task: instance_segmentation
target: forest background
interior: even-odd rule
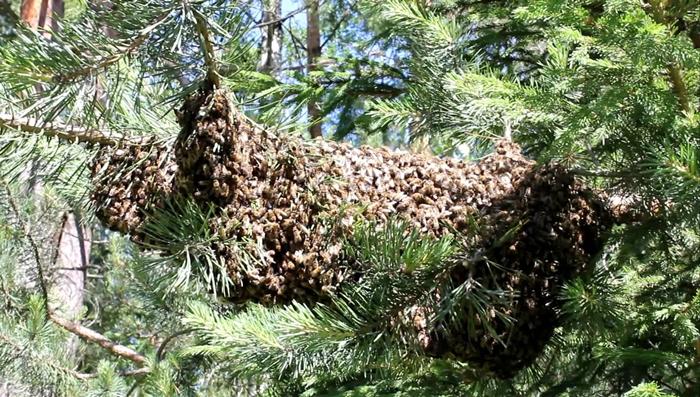
[[[233,395],[376,396],[394,395],[697,396],[700,392],[700,235],[700,116],[700,3],[692,0],[531,0],[385,0],[262,0],[242,1],[208,0],[0,0],[0,315],[0,395],[93,396]],[[167,144],[179,133],[176,112],[187,96],[212,80],[230,92],[247,117],[282,134],[409,151],[417,155],[475,161],[494,151],[494,142],[512,138],[538,164],[557,162],[605,198],[619,215],[592,271],[567,281],[558,291],[558,326],[535,362],[506,380],[456,359],[426,357],[402,346],[402,336],[383,330],[368,344],[366,329],[377,325],[355,321],[349,313],[381,313],[391,301],[378,302],[361,293],[326,306],[301,303],[279,307],[233,304],[218,294],[206,247],[214,237],[195,233],[205,214],[186,205],[158,214],[157,231],[168,234],[169,256],[159,256],[99,222],[90,172],[103,131],[116,131],[128,138],[153,137]],[[423,284],[383,277],[382,265],[404,266],[419,259],[404,255],[409,245],[424,247],[424,257],[441,258],[443,246],[407,233],[400,225],[381,234],[366,234],[360,255],[378,275],[370,285],[378,291],[422,291]],[[485,296],[467,293],[463,304],[476,306]]]

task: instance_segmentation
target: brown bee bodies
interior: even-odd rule
[[[216,233],[227,239],[258,242],[249,250],[263,261],[259,267],[244,272],[240,267],[239,252],[224,244],[214,246],[239,288],[230,290],[227,298],[241,302],[285,303],[293,300],[314,302],[356,277],[357,269],[340,261],[342,237],[347,236],[358,219],[383,223],[394,217],[404,220],[424,234],[437,237],[453,233],[469,233],[474,224],[469,219],[478,219],[480,246],[488,258],[508,269],[495,278],[486,274],[485,266],[472,266],[473,274],[466,274],[466,267],[458,267],[451,276],[457,282],[473,276],[483,284],[513,292],[509,307],[492,308],[507,313],[517,321],[513,327],[491,319],[472,319],[477,322],[490,321],[508,346],[482,331],[473,336],[458,332],[438,336],[424,329],[426,309],[415,310],[413,320],[419,329],[420,342],[429,353],[442,356],[448,354],[464,359],[500,376],[509,376],[536,358],[557,325],[556,292],[563,282],[586,270],[590,258],[600,246],[607,216],[600,202],[563,169],[556,166],[539,167],[524,157],[515,143],[499,141],[495,153],[474,164],[461,161],[367,147],[353,148],[346,144],[320,140],[305,141],[295,137],[277,136],[255,126],[232,107],[224,92],[199,92],[188,100],[178,114],[182,130],[172,155],[159,148],[116,149],[93,167],[109,173],[119,169],[132,176],[147,169],[139,178],[118,177],[99,184],[92,198],[101,205],[99,215],[112,229],[131,233],[138,241],[145,212],[171,194],[193,196],[198,202],[214,204],[221,219],[211,224]],[[508,234],[508,242],[499,241]]]

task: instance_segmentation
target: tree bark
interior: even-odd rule
[[[317,69],[316,65],[317,61],[321,54],[320,29],[319,4],[319,0],[307,0],[308,9],[307,10],[307,74]],[[312,96],[309,100],[307,107],[308,120],[310,124],[309,131],[312,138],[322,137],[322,125],[319,119],[320,115],[319,105],[316,99]]]
[[[23,0],[20,9],[20,16],[22,21],[34,29],[41,29],[45,31],[45,35],[50,36],[50,30],[54,31],[58,29],[58,20],[64,15],[64,4],[63,0]]]
[[[261,51],[260,60],[257,69],[259,72],[266,73],[275,76],[281,66],[282,54],[282,32],[281,7],[281,0],[263,0],[263,12],[261,32]]]

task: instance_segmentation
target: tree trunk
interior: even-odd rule
[[[66,211],[58,226],[54,244],[54,257],[51,261],[53,268],[48,270],[50,286],[49,293],[49,306],[62,316],[75,321],[79,317],[83,302],[85,276],[90,254],[90,231],[80,225],[80,217],[73,211]],[[44,30],[47,37],[59,28],[58,21],[64,14],[64,0],[24,0],[21,5],[21,20],[34,29]],[[75,354],[77,343],[77,337],[71,337],[66,346],[67,354],[71,355]],[[41,187],[34,191],[41,193]]]
[[[63,0],[23,0],[21,5],[20,12],[21,20],[33,28],[44,30],[46,35],[49,36],[51,30],[58,30],[58,19],[63,16],[64,10],[64,4]]]
[[[281,66],[282,54],[282,33],[281,8],[281,0],[263,0],[263,12],[261,32],[261,55],[257,70],[263,73],[267,73],[275,76]]]
[[[315,70],[317,61],[321,54],[320,31],[319,4],[319,0],[308,0],[307,21],[307,74]],[[319,105],[313,96],[308,102],[307,109],[308,118],[310,123],[309,132],[312,138],[322,137],[322,125],[319,119],[320,113]]]

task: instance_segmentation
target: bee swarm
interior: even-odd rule
[[[477,324],[490,321],[500,338],[495,338],[479,326],[469,335],[466,327],[441,333],[425,329],[428,310],[416,310],[415,324],[427,354],[463,359],[501,377],[509,377],[538,357],[558,323],[556,295],[563,282],[588,270],[589,259],[599,251],[609,218],[603,204],[562,168],[554,165],[539,167],[522,155],[518,146],[510,141],[499,142],[494,153],[475,163],[368,147],[355,148],[345,144],[322,140],[306,141],[292,136],[278,136],[254,125],[232,107],[224,92],[200,91],[185,102],[178,116],[182,129],[172,154],[158,148],[113,149],[93,165],[94,176],[118,175],[98,182],[92,199],[101,205],[98,215],[110,228],[130,234],[139,242],[145,213],[171,195],[190,195],[198,203],[215,206],[217,214],[210,227],[224,239],[249,242],[249,254],[259,259],[257,266],[242,268],[239,251],[224,243],[214,243],[217,255],[225,260],[228,273],[236,286],[227,297],[236,302],[286,303],[295,300],[314,302],[328,296],[344,282],[353,282],[358,276],[352,265],[340,260],[343,237],[347,237],[358,219],[381,224],[397,217],[428,236],[468,233],[477,219],[483,257],[503,267],[491,270],[485,262],[457,267],[450,276],[457,283],[472,278],[487,287],[499,288],[511,294],[509,304],[491,308],[516,320],[513,326],[491,318],[469,318]]]

